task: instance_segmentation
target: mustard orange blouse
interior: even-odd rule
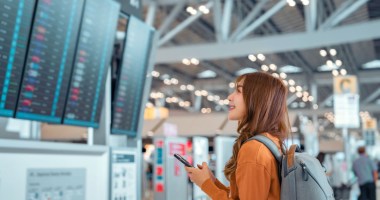
[[[204,192],[214,200],[228,200],[232,199],[249,200],[280,200],[280,183],[278,175],[277,162],[268,148],[258,141],[253,140],[244,144],[241,148],[238,154],[237,165],[236,172],[231,175],[230,187],[227,187],[217,180],[214,182],[210,179],[206,180],[201,187]],[[262,134],[265,135],[277,144],[279,149],[281,145],[279,139],[267,133]]]

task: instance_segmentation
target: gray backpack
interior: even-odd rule
[[[333,191],[327,179],[325,172],[325,170],[317,159],[306,153],[301,153],[297,145],[292,145],[286,155],[282,156],[275,143],[268,138],[262,135],[257,135],[247,140],[256,140],[264,144],[272,153],[278,162],[279,164],[279,170],[281,185],[281,200],[300,200],[304,199],[311,200],[334,200]]]

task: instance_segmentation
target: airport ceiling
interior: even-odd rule
[[[285,72],[287,76],[286,81],[292,80],[315,98],[310,102],[303,102],[302,98],[297,98],[296,93],[289,92],[289,97],[288,101],[290,109],[298,110],[312,109],[314,104],[331,111],[333,90],[332,83],[333,75],[332,70],[338,68],[334,73],[340,74],[346,71],[348,75],[358,75],[361,104],[361,109],[375,115],[380,114],[380,0],[229,0],[212,0],[208,1],[194,0],[144,0],[144,19],[158,30],[159,38],[157,42],[158,47],[155,69],[161,75],[152,81],[152,92],[161,92],[166,96],[161,100],[151,98],[150,101],[164,104],[171,109],[184,109],[178,102],[182,100],[191,102],[191,106],[185,109],[192,111],[200,111],[202,107],[220,111],[226,110],[215,98],[199,97],[195,95],[195,90],[204,90],[208,91],[208,97],[218,95],[221,99],[225,99],[231,90],[229,83],[234,81],[239,70],[245,69],[249,71],[262,71],[268,67],[270,73],[276,73]],[[178,97],[174,104],[165,102],[166,97]],[[183,86],[190,84],[196,87],[194,91],[189,91]],[[215,76],[201,79],[201,75],[213,75],[213,71]],[[165,78],[170,78],[173,82],[164,83]]]

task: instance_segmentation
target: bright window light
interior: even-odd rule
[[[281,72],[286,73],[298,73],[302,72],[302,69],[299,67],[294,66],[290,65],[287,65],[282,67],[278,70]]]
[[[202,72],[197,75],[198,78],[214,78],[218,75],[214,72],[215,71],[207,70]]]
[[[368,62],[362,65],[363,68],[366,69],[371,69],[380,68],[380,60],[375,60]]]
[[[256,71],[258,70],[251,68],[246,68],[242,69],[236,72],[235,75],[238,76],[248,73],[258,72]]]

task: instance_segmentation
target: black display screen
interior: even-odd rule
[[[113,1],[95,0],[87,0],[80,33],[78,48],[76,55],[65,112],[64,119],[64,124],[92,127],[98,128],[102,108],[105,91],[105,82],[110,64],[115,36],[118,17],[120,9],[120,4]]]
[[[61,123],[72,69],[81,18],[84,0],[39,0],[37,5],[24,72],[17,109],[16,117],[18,118],[57,123]]]
[[[140,110],[146,106],[142,106],[144,89],[147,73],[151,49],[153,34],[152,28],[136,18],[130,17],[128,25],[121,67],[120,72],[116,86],[116,90],[113,103],[112,124],[111,134],[125,134],[129,136],[136,136],[137,133],[138,123],[140,119]]]
[[[15,112],[23,68],[27,49],[27,45],[32,21],[35,2],[34,0],[2,0],[0,6],[0,116],[13,117]]]

